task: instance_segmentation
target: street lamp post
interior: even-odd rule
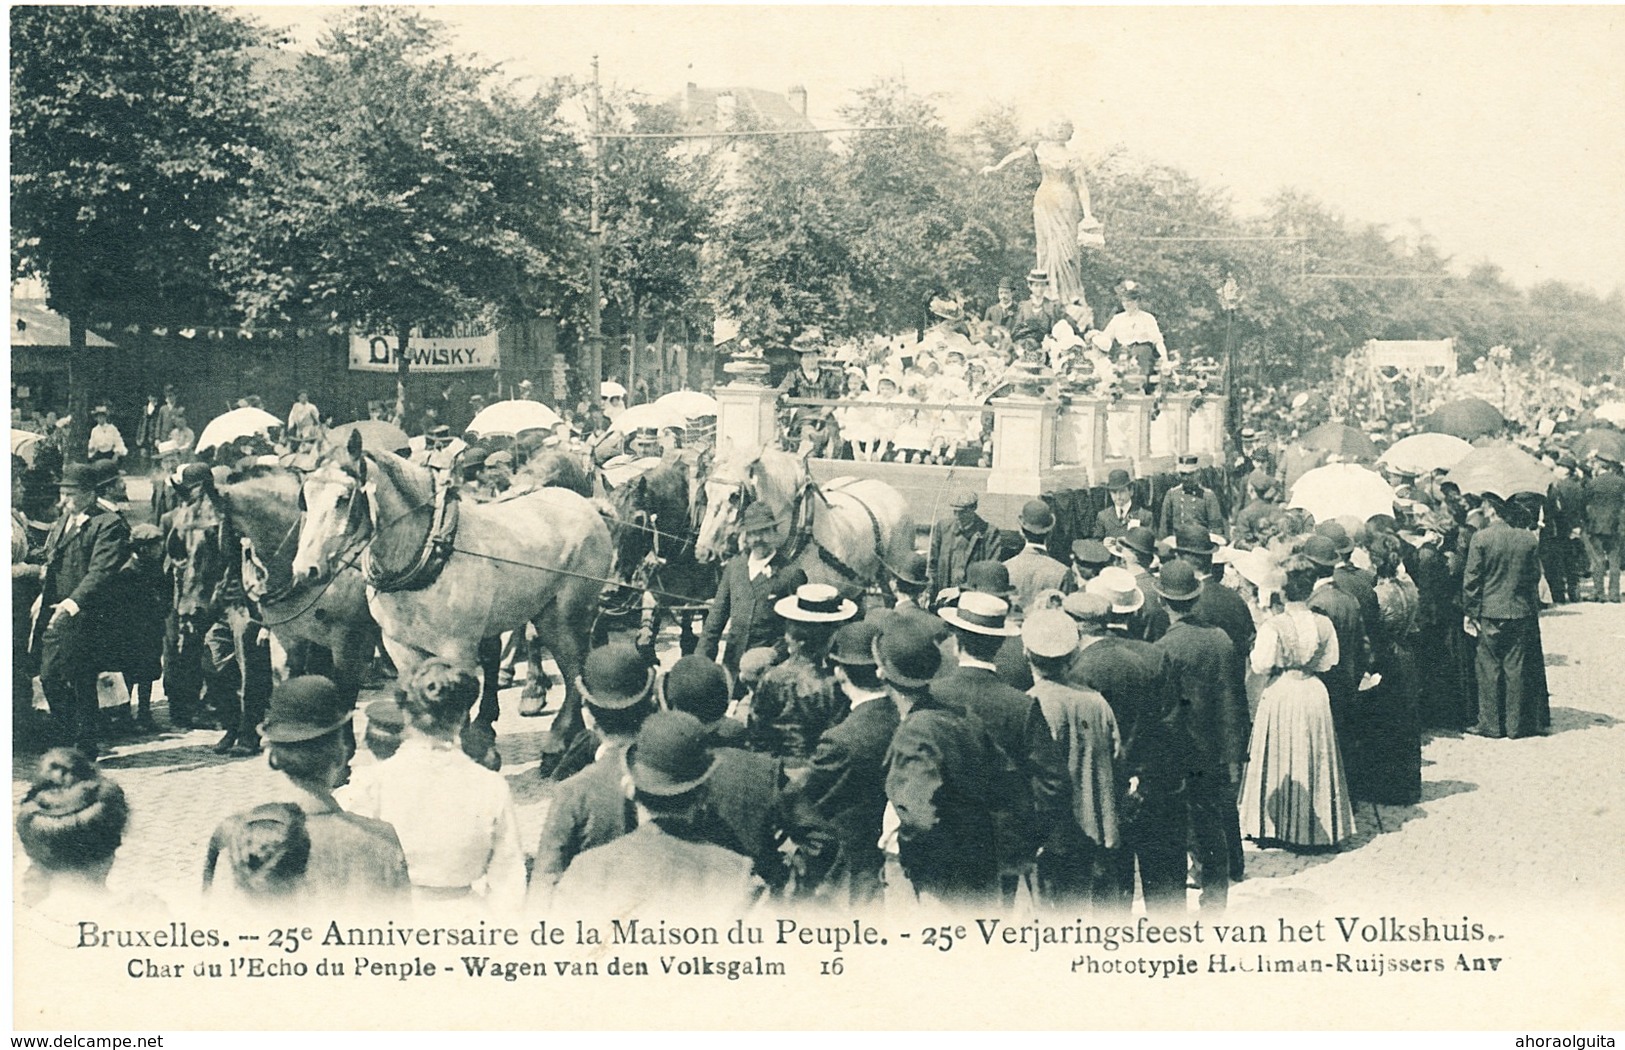
[[[1239,446],[1239,408],[1236,404],[1234,376],[1234,335],[1233,330],[1235,313],[1244,298],[1244,294],[1233,275],[1226,274],[1225,280],[1216,290],[1220,304],[1226,315],[1225,346],[1222,391],[1226,401],[1225,415],[1227,436]]]

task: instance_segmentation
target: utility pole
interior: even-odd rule
[[[599,59],[596,53],[592,59],[592,94],[591,107],[592,149],[590,171],[589,284],[589,329],[585,372],[587,403],[591,409],[599,408],[603,373],[603,340],[601,310],[602,289],[601,278],[603,232],[601,226],[601,181],[603,140],[602,135]]]

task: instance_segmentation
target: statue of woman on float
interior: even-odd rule
[[[1080,246],[1103,246],[1102,223],[1094,216],[1081,161],[1068,147],[1075,128],[1063,118],[1038,131],[1035,142],[1018,147],[994,165],[982,169],[984,175],[996,172],[1029,155],[1035,159],[1043,177],[1032,202],[1036,242],[1036,270],[1048,271],[1051,294],[1063,304],[1083,296]]]

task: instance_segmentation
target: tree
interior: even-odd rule
[[[441,26],[408,9],[360,7],[335,18],[313,54],[301,58],[277,128],[280,141],[267,171],[265,192],[241,213],[241,247],[232,260],[239,302],[250,317],[321,315],[334,325],[393,333],[398,342],[397,397],[404,412],[414,329],[499,319],[559,305],[568,293],[566,276],[575,265],[580,237],[562,218],[578,206],[584,186],[577,145],[556,116],[557,96],[517,97],[494,81],[493,70],[445,53]]]
[[[86,325],[184,326],[228,322],[232,304],[213,262],[229,234],[222,220],[249,189],[265,138],[259,106],[247,75],[252,50],[269,42],[263,29],[216,8],[115,6],[22,6],[11,11],[11,178],[13,272],[43,277],[52,307],[69,319],[74,346],[83,347]],[[74,416],[81,431],[88,425],[82,402],[91,392],[76,383]],[[83,448],[83,434],[77,434],[72,447]]]

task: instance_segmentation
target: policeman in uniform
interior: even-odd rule
[[[1227,534],[1227,528],[1217,496],[1211,489],[1202,485],[1197,477],[1198,457],[1191,454],[1181,454],[1178,459],[1176,469],[1181,479],[1181,486],[1165,494],[1160,516],[1158,536],[1170,536],[1176,534],[1181,527],[1192,524],[1199,525],[1209,533]]]

